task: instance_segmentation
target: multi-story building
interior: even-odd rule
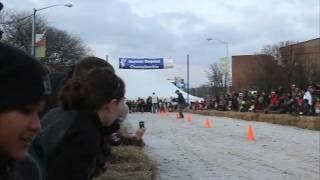
[[[274,57],[267,55],[250,55],[232,56],[232,89],[235,90],[268,90],[275,89],[277,86],[282,85],[286,86],[293,83],[296,84],[300,87],[304,87],[309,84],[316,84],[320,83],[320,38],[310,40],[286,46],[279,48],[280,58],[275,61]]]
[[[286,46],[280,48],[281,56],[282,56],[281,60],[281,64],[285,67],[285,80],[289,83],[295,83],[301,86],[305,86],[308,84],[320,83],[320,38],[314,39]]]
[[[277,78],[277,73],[272,73],[276,71],[279,72],[280,67],[277,62],[273,57],[268,55],[261,54],[259,55],[248,55],[232,56],[232,89],[237,91],[242,90],[255,90],[259,89],[262,90],[268,90],[274,86],[272,82],[277,82],[278,76]]]

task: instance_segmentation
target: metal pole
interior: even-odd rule
[[[108,55],[106,55],[106,60],[108,63]]]
[[[36,12],[42,10],[57,6],[61,6],[72,7],[72,4],[55,4],[57,5],[53,5],[38,9],[33,8],[32,21],[32,32],[31,53],[32,56],[35,56],[35,48],[36,32],[35,28],[37,27],[35,27],[36,21]],[[22,20],[28,17],[30,17],[31,16],[27,16],[27,17],[25,17],[19,20]]]
[[[228,49],[228,42],[225,42],[226,46],[226,53],[227,67],[227,71],[225,73],[225,85],[226,89],[225,90],[227,94],[228,92],[228,86],[227,81],[229,70],[229,64]]]
[[[187,101],[189,104],[189,53],[187,56]]]
[[[231,72],[230,74],[231,67],[230,69],[231,65],[231,62],[229,60],[229,51],[228,42],[226,42],[226,48],[227,62],[228,63],[227,70],[227,78],[231,78]],[[226,80],[228,84],[227,85],[227,91],[229,94],[230,90],[229,82],[230,81]]]
[[[32,21],[32,35],[31,50],[31,55],[34,56],[35,56],[35,20],[36,10],[37,9],[33,8]]]

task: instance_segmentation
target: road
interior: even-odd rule
[[[188,124],[186,114],[184,119],[176,120],[174,113],[163,115],[147,113],[133,113],[128,116],[127,122],[131,127],[132,130],[138,128],[138,121],[145,121],[145,125],[147,129],[144,139],[146,145],[144,150],[148,154],[157,162],[159,171],[156,179],[163,180],[170,180],[174,179],[185,180],[210,180],[214,179],[221,180],[258,180],[320,180],[320,166],[319,154],[320,144],[320,136],[319,131],[314,131],[288,126],[277,125],[260,122],[251,122],[228,118],[220,117],[196,115],[192,115],[192,122]],[[252,125],[255,137],[254,141],[247,141],[247,129],[249,124]],[[209,128],[204,128],[204,122],[208,117],[211,122],[213,127]]]

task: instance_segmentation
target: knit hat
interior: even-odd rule
[[[0,43],[0,113],[5,112],[16,109],[20,109],[26,106],[31,104],[36,103],[42,100],[44,96],[44,83],[43,78],[44,72],[42,67],[40,63],[35,59],[24,52],[16,48]]]

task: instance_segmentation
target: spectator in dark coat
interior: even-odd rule
[[[0,82],[1,86],[0,91],[0,180],[36,180],[40,179],[39,169],[35,162],[28,156],[27,151],[29,146],[40,129],[41,128],[38,114],[41,108],[41,103],[44,98],[44,72],[42,66],[36,59],[17,49],[7,45],[0,43]]]
[[[182,94],[179,90],[177,90],[174,92],[178,95],[177,99],[178,107],[179,114],[179,118],[184,118],[183,112],[182,111],[185,106],[186,102]]]
[[[105,152],[105,140],[104,127],[110,127],[118,116],[123,106],[124,96],[124,84],[122,80],[111,71],[107,69],[96,68],[86,74],[79,79],[70,79],[60,92],[59,99],[61,105],[61,109],[54,109],[50,111],[58,111],[60,115],[71,116],[74,118],[65,118],[66,122],[60,120],[52,122],[46,129],[40,138],[43,144],[45,144],[44,154],[47,161],[48,180],[70,180],[74,179],[81,180],[88,180],[99,175],[101,168],[96,161],[101,161],[101,156]],[[57,138],[52,138],[54,136]]]
[[[42,171],[42,175],[45,177],[47,174],[46,160],[43,157],[43,150],[50,149],[52,144],[54,144],[61,137],[51,132],[56,130],[48,130],[47,126],[48,127],[56,121],[60,121],[59,128],[68,128],[70,119],[75,119],[76,114],[69,111],[63,113],[61,108],[57,108],[58,104],[58,93],[68,80],[72,78],[81,78],[86,75],[89,71],[95,68],[106,68],[113,72],[114,72],[114,68],[110,64],[104,60],[96,57],[85,57],[75,65],[69,73],[63,73],[59,72],[50,74],[51,93],[46,99],[47,101],[43,112],[41,113],[46,115],[41,118],[41,124],[43,128],[40,133],[41,137],[37,137],[29,150],[31,154],[40,165]],[[117,120],[109,127],[104,127],[103,133],[107,136],[106,139],[111,139],[111,134],[119,130],[119,124]],[[106,161],[110,153],[110,149],[108,144],[106,144],[100,160],[98,161]],[[46,143],[42,145],[41,139],[43,135],[47,137]],[[47,113],[50,109],[55,109],[48,113]],[[96,163],[103,164],[105,163],[99,162]],[[52,135],[46,136],[52,133]],[[102,169],[106,169],[103,166]]]

